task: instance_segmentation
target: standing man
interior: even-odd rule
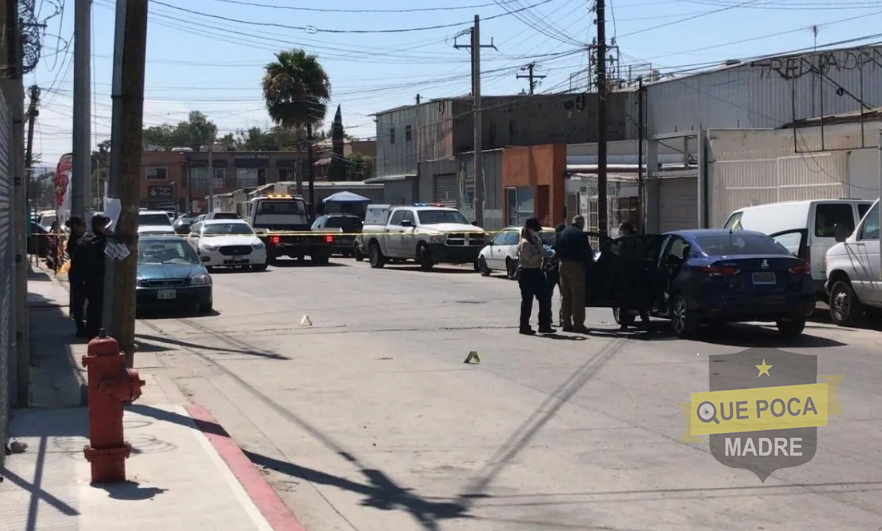
[[[85,283],[80,262],[76,258],[79,240],[86,234],[86,225],[84,219],[77,217],[73,217],[65,224],[71,231],[67,244],[66,252],[70,260],[70,266],[68,274],[70,289],[70,312],[76,326],[76,337],[83,338],[88,337],[84,316],[86,297]]]
[[[568,332],[585,333],[589,332],[585,326],[586,265],[593,261],[593,252],[588,238],[588,234],[584,232],[585,218],[578,214],[572,219],[572,224],[560,233],[556,239],[555,250],[560,260],[560,287],[562,300],[561,317],[563,330]]]
[[[88,340],[97,337],[102,327],[105,261],[104,253],[106,245],[106,229],[110,219],[97,213],[91,218],[92,231],[81,238],[77,245],[77,255],[76,260],[80,262],[78,266],[82,272],[87,302],[86,321],[86,329]]]
[[[636,229],[630,222],[626,221],[619,226],[619,237],[624,238],[639,235]],[[629,325],[633,321],[629,316],[631,311],[626,308],[620,308],[620,319],[623,323],[619,326],[621,331],[625,331],[629,329]],[[642,324],[643,324],[644,328],[648,328],[649,319],[647,311],[642,309],[639,312]],[[635,282],[647,281],[645,279],[634,279]]]

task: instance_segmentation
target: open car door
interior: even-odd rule
[[[602,242],[598,259],[586,269],[586,307],[614,307],[638,310],[650,310],[658,298],[657,289],[660,272],[658,262],[666,236],[654,234],[627,236]]]

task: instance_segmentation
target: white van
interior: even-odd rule
[[[844,231],[837,235],[838,243],[829,250],[826,256],[826,268],[829,276],[827,284],[831,319],[840,326],[858,325],[865,314],[878,318],[882,313],[882,264],[880,264],[880,225],[879,200],[873,206],[850,236],[846,237]]]
[[[820,300],[826,302],[828,298],[825,288],[827,277],[825,258],[828,250],[836,244],[836,227],[840,226],[849,235],[874,203],[870,200],[850,199],[831,199],[776,203],[743,208],[733,212],[725,223],[724,228],[732,230],[751,230],[769,235],[795,255],[807,261],[810,265],[813,280]]]

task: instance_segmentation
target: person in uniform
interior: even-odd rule
[[[539,334],[552,334],[557,331],[550,327],[552,322],[551,309],[551,298],[548,294],[547,280],[543,270],[543,261],[546,256],[544,245],[538,236],[542,229],[539,219],[529,218],[522,229],[518,246],[519,261],[518,266],[519,270],[518,281],[521,294],[521,302],[519,328],[519,333],[525,335],[533,335],[537,333],[530,327],[530,320],[534,298],[539,302]]]
[[[104,216],[97,214],[91,218],[92,231],[84,235],[78,242],[75,261],[78,261],[84,284],[87,303],[86,316],[86,329],[87,337],[91,339],[98,336],[102,327],[104,287],[105,260],[104,253],[106,245],[106,229],[110,219]]]
[[[81,265],[76,258],[78,242],[86,234],[86,223],[81,217],[71,217],[65,225],[70,229],[70,236],[67,243],[66,251],[70,261],[70,267],[68,271],[68,275],[70,290],[70,312],[76,326],[76,337],[83,338],[87,337],[86,323],[84,317],[84,313],[86,301],[86,288]]]
[[[586,274],[586,266],[593,261],[593,254],[587,234],[584,230],[585,224],[585,217],[578,215],[573,218],[571,225],[559,233],[554,248],[560,260],[560,288],[562,301],[561,312],[561,320],[564,331],[580,333],[588,333],[585,324]]]

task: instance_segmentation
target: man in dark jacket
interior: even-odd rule
[[[88,337],[84,317],[86,294],[85,283],[79,262],[76,258],[78,242],[86,234],[86,225],[84,219],[77,217],[73,217],[65,224],[70,230],[70,236],[67,243],[66,251],[70,261],[70,267],[68,274],[70,289],[70,314],[76,325],[76,336],[82,338]]]
[[[92,231],[81,238],[77,245],[76,261],[81,272],[84,283],[87,302],[86,321],[86,331],[89,339],[97,337],[102,327],[104,284],[105,258],[104,253],[106,245],[106,228],[110,219],[101,215],[94,215],[91,221]]]
[[[619,226],[619,234],[620,238],[623,238],[631,236],[636,236],[639,234],[635,227],[630,222],[626,221]],[[628,330],[629,326],[633,321],[628,315],[631,310],[624,308],[620,308],[621,331]],[[648,325],[649,321],[648,313],[644,310],[640,310],[639,314],[645,329]],[[636,281],[640,281],[642,279],[633,279]]]
[[[572,224],[559,234],[554,247],[560,262],[560,287],[562,300],[561,317],[563,330],[568,332],[587,333],[587,329],[584,324],[585,320],[586,265],[593,261],[593,254],[587,234],[584,230],[585,224],[585,217],[578,215],[572,219]]]

